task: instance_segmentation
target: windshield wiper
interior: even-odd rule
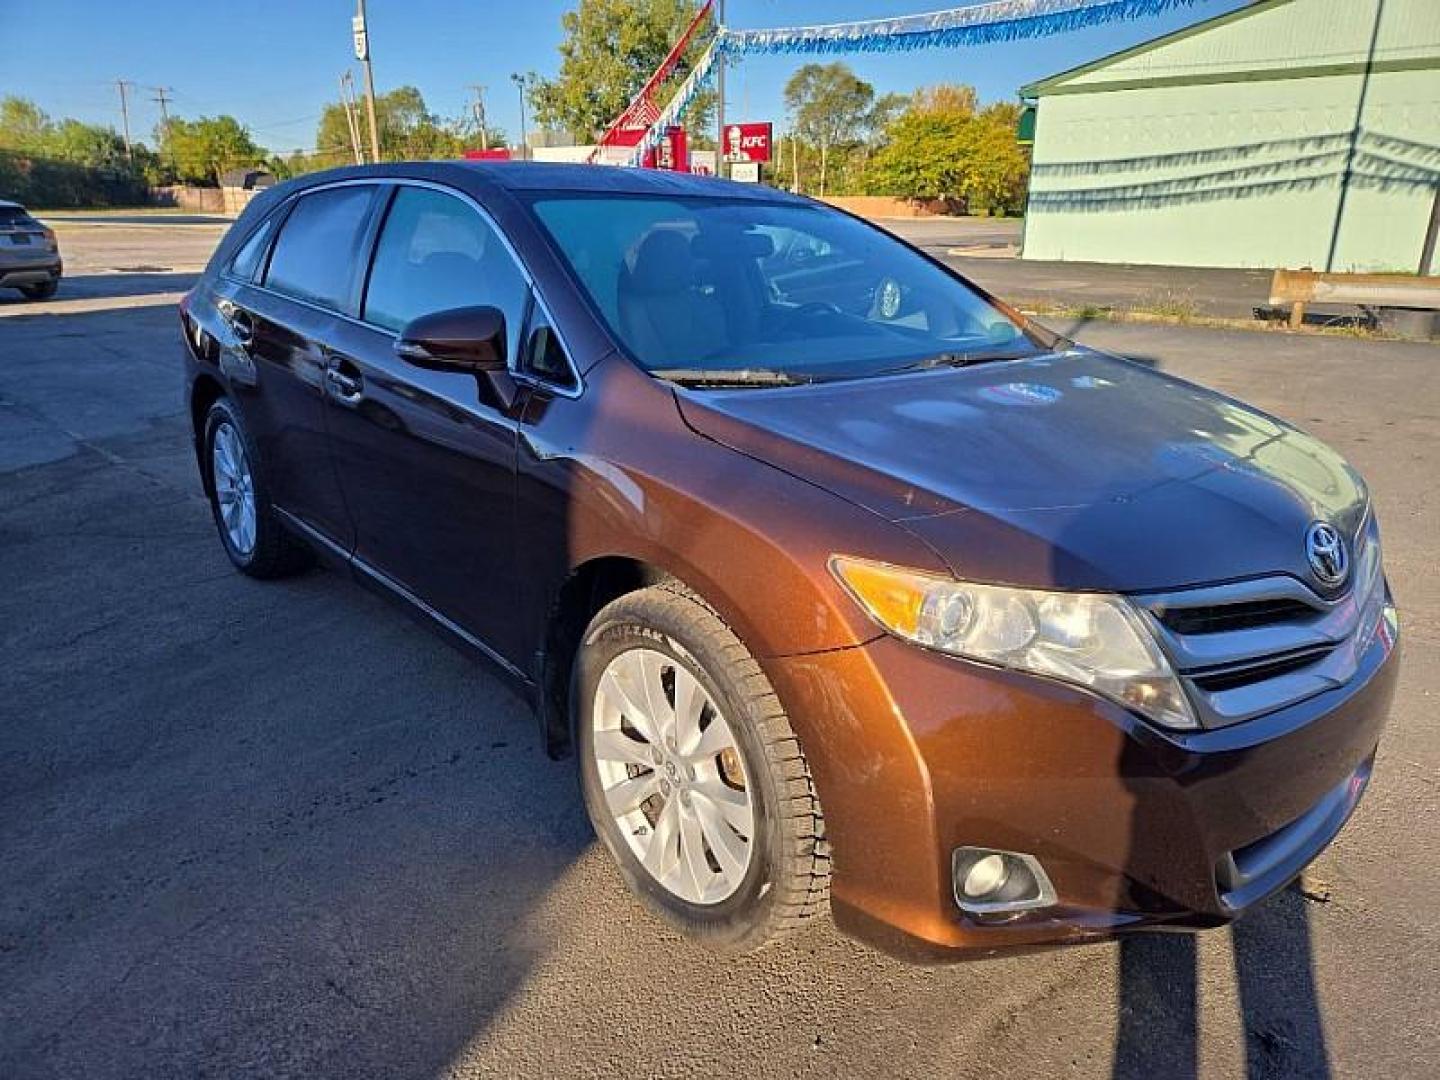
[[[800,377],[778,370],[753,368],[737,369],[664,368],[651,370],[650,374],[657,378],[688,386],[706,387],[745,386],[785,386],[802,385],[814,382],[813,378]]]
[[[944,352],[924,357],[905,364],[876,371],[874,375],[885,375],[910,372],[943,367],[964,367],[990,361],[1021,358],[1012,354],[1003,352],[973,352],[965,353]]]

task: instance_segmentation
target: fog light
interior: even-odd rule
[[[1032,855],[979,848],[959,848],[953,853],[952,864],[955,898],[962,910],[975,915],[997,915],[1038,909],[1053,905],[1056,900],[1054,889],[1040,863]]]
[[[999,889],[1008,877],[1008,873],[1004,858],[998,854],[991,854],[983,857],[973,863],[967,873],[961,886],[962,893],[969,899],[981,899]]]

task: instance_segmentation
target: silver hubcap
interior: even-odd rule
[[[593,755],[606,802],[622,835],[647,872],[671,893],[693,904],[714,904],[725,900],[739,888],[751,860],[754,814],[740,752],[730,726],[704,688],[685,666],[657,650],[636,647],[618,655],[605,667],[596,690],[593,713]]]
[[[239,434],[229,422],[222,422],[215,430],[212,453],[212,471],[223,529],[233,549],[242,555],[249,555],[254,547],[256,536],[256,506],[252,474]]]

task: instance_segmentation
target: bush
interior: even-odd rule
[[[127,206],[142,205],[147,201],[148,189],[142,176],[124,169],[90,167],[70,162],[39,157],[15,151],[0,150],[0,197],[19,202],[33,208],[67,208],[97,206]]]

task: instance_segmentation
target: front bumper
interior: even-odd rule
[[[771,676],[806,747],[826,819],[833,859],[832,910],[841,929],[909,959],[946,960],[1069,944],[1142,928],[1218,926],[1286,884],[1334,838],[1362,795],[1392,696],[1399,662],[1393,635],[1377,635],[1350,683],[1289,708],[1223,729],[1189,733],[1161,732],[1117,705],[1061,683],[959,661],[885,637],[853,649],[771,661]],[[966,845],[1032,854],[1041,862],[1056,890],[1055,906],[999,920],[968,916],[956,904],[950,873],[952,851]]]

